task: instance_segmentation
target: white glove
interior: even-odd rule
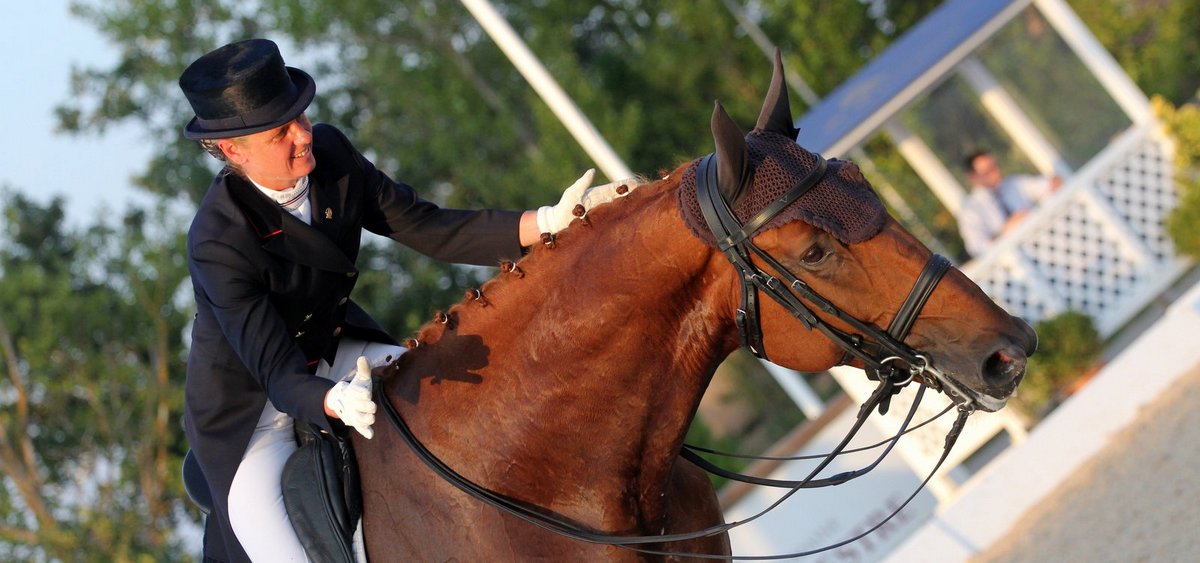
[[[371,427],[375,421],[376,406],[372,398],[372,385],[370,365],[366,357],[360,356],[357,360],[356,371],[350,379],[338,382],[326,395],[325,404],[343,423],[354,428],[367,439],[373,438],[373,431]]]
[[[542,206],[537,211],[537,224],[539,232],[554,234],[564,229],[576,218],[573,212],[576,205],[580,204],[585,191],[590,185],[594,175],[594,169],[588,169],[583,175],[564,191],[560,200],[555,206]]]
[[[626,196],[639,185],[638,179],[628,179],[592,187],[586,190],[581,203],[583,204],[586,210],[590,210],[602,204],[608,203],[618,198]]]
[[[637,182],[632,180],[619,182],[613,182],[599,186],[589,187],[594,176],[594,169],[589,169],[573,184],[565,190],[559,202],[553,206],[543,206],[537,210],[537,223],[539,232],[554,234],[566,228],[576,217],[574,210],[579,204],[584,207],[584,215],[596,206],[610,202],[624,195],[637,186]],[[626,186],[627,190],[622,193],[617,191],[620,186]]]

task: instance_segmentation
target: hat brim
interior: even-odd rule
[[[294,103],[272,121],[251,126],[227,129],[207,129],[199,125],[199,119],[194,116],[184,128],[184,138],[195,140],[233,138],[269,130],[284,125],[295,119],[306,110],[311,103],[315,95],[315,82],[312,77],[302,70],[292,67],[285,67],[296,88],[300,93]]]

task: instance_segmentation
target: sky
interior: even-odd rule
[[[118,51],[85,22],[70,15],[67,0],[5,1],[0,27],[0,131],[0,189],[19,192],[44,205],[57,195],[65,200],[68,224],[78,228],[95,224],[101,216],[112,222],[133,203],[148,204],[153,200],[131,184],[130,177],[142,171],[151,155],[148,139],[134,127],[113,128],[103,136],[91,135],[76,137],[56,132],[55,106],[68,100],[71,65],[108,67],[117,60]],[[186,528],[181,534],[190,552],[199,552],[200,531]]]
[[[103,136],[92,134],[77,137],[57,132],[54,107],[68,99],[71,66],[109,66],[117,60],[117,50],[87,23],[69,14],[69,0],[6,1],[0,29],[0,131],[0,188],[19,192],[42,204],[57,196],[64,198],[69,224],[91,225],[99,215],[118,216],[132,203],[147,203],[152,200],[131,184],[130,177],[143,169],[150,156],[149,143],[134,127],[113,128]]]

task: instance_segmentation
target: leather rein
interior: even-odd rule
[[[374,381],[385,416],[420,460],[439,476],[468,495],[531,524],[580,541],[621,547],[647,554],[725,560],[778,560],[810,555],[838,548],[861,538],[888,522],[920,492],[944,462],[973,409],[975,401],[931,366],[927,357],[902,343],[930,295],[950,266],[949,259],[933,254],[885,332],[846,313],[790,273],[785,267],[751,242],[752,236],[776,215],[819,182],[826,169],[826,161],[818,155],[818,165],[785,194],[741,225],[717,189],[716,157],[712,153],[701,159],[697,173],[697,195],[703,215],[720,248],[737,270],[741,279],[742,301],[735,320],[743,345],[757,356],[766,360],[758,311],[758,291],[766,293],[810,329],[816,329],[846,351],[842,363],[852,356],[862,361],[870,378],[879,380],[879,386],[861,406],[855,424],[838,445],[802,481],[780,481],[750,477],[726,471],[697,456],[692,446],[685,446],[680,455],[699,466],[720,476],[768,486],[792,489],[761,512],[740,521],[717,525],[693,532],[645,536],[621,536],[589,530],[579,524],[500,494],[468,479],[443,462],[420,442],[388,399],[380,379]],[[731,556],[655,550],[645,545],[685,541],[721,534],[761,517],[801,489],[841,484],[869,472],[888,454],[903,434],[907,433],[927,386],[959,396],[958,416],[947,435],[941,457],[925,479],[893,513],[865,532],[837,543],[805,552],[765,556]],[[874,462],[861,469],[819,479],[817,475],[841,454],[874,409],[885,412],[890,398],[919,375],[922,384],[898,433],[884,442],[888,446]],[[828,324],[803,304],[801,298],[849,326],[858,333],[846,333]],[[785,283],[758,268],[750,258],[755,255],[783,277]],[[949,412],[950,406],[934,418]]]

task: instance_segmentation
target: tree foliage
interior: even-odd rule
[[[1200,3],[1168,0],[1069,0],[1070,5],[1109,52],[1113,55],[1123,68],[1146,93],[1159,95],[1174,104],[1182,104],[1193,98],[1200,87],[1200,34],[1196,23],[1200,20]]]
[[[1091,318],[1086,314],[1075,311],[1067,311],[1039,322],[1034,326],[1040,340],[1038,353],[1030,358],[1027,374],[1021,384],[1014,402],[1029,414],[1039,417],[1055,406],[1056,401],[1061,400],[1064,388],[1093,367],[1099,359],[1102,348],[1102,340]]]
[[[1161,97],[1156,96],[1152,101],[1158,116],[1164,123],[1168,132],[1175,142],[1175,152],[1176,184],[1179,188],[1180,200],[1167,219],[1167,231],[1174,243],[1177,251],[1193,258],[1200,258],[1200,106],[1194,103],[1177,107]]]
[[[526,208],[550,202],[591,163],[586,155],[462,6],[446,2],[335,2],[320,0],[267,0],[249,1],[130,0],[76,5],[75,11],[111,38],[122,52],[113,68],[75,70],[76,96],[58,110],[65,130],[97,131],[121,121],[144,125],[160,148],[136,183],[153,193],[199,201],[215,169],[215,163],[178,133],[191,114],[175,80],[187,63],[216,46],[247,36],[267,36],[279,42],[289,64],[307,69],[317,79],[318,96],[310,111],[312,118],[338,125],[382,170],[416,187],[425,196],[448,206]],[[748,128],[756,115],[771,69],[765,56],[736,25],[724,0],[612,0],[598,3],[559,2],[497,3],[500,10],[634,172],[650,176],[712,149],[707,117],[718,99]],[[823,92],[833,88],[937,3],[927,0],[876,13],[860,2],[838,2],[813,8],[777,0],[757,3],[757,17],[789,57],[793,68]],[[432,262],[398,248],[372,251],[386,269],[378,281],[398,316],[380,318],[392,330],[406,335],[462,288],[452,281],[477,282],[479,275]],[[878,30],[886,19],[891,33]]]
[[[47,557],[58,560],[89,560],[103,553],[122,561],[138,556],[167,557],[178,549],[175,531],[184,515],[177,469],[183,446],[176,416],[181,403],[184,309],[176,303],[187,276],[177,226],[162,222],[166,215],[131,212],[120,226],[99,224],[76,233],[65,226],[60,199],[42,207],[20,196],[10,196],[4,206],[4,231],[0,243],[0,361],[5,373],[0,388],[0,462],[6,484],[0,490],[0,556],[7,560]]]

